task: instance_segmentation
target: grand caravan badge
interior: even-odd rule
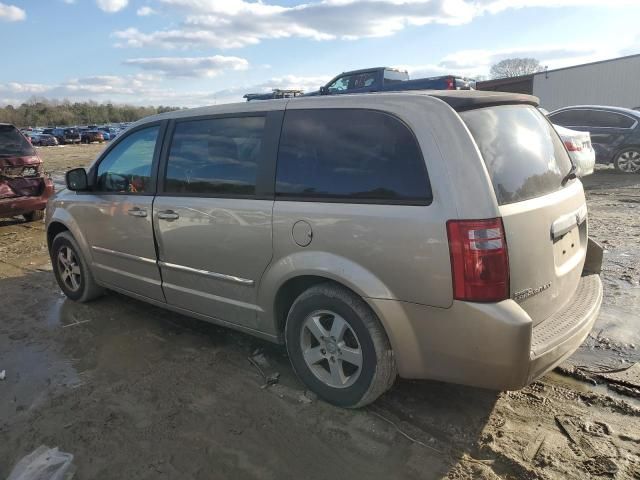
[[[536,295],[550,288],[552,282],[546,284],[535,288],[530,288],[514,293],[513,299],[517,301],[521,301]]]

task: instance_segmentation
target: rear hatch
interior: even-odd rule
[[[529,314],[535,325],[552,315],[570,301],[578,286],[586,254],[587,238],[586,203],[582,185],[578,180],[562,181],[571,169],[571,162],[559,137],[547,119],[534,106],[513,104],[493,106],[465,111],[460,114],[476,141],[491,179],[503,221],[508,249],[510,277],[510,296]]]
[[[43,188],[42,173],[42,163],[30,142],[12,125],[0,125],[0,198],[9,198],[23,196],[35,196],[40,194]]]

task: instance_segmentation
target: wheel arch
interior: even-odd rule
[[[46,233],[47,239],[47,246],[50,251],[53,240],[59,233],[66,231],[70,233],[78,244],[85,259],[91,264],[92,257],[88,243],[82,232],[68,211],[54,207],[54,210],[51,216],[47,221]]]
[[[264,275],[260,283],[258,295],[259,303],[262,307],[264,312],[264,323],[281,340],[288,312],[293,302],[302,292],[319,283],[329,282],[342,286],[362,298],[377,315],[378,313],[369,298],[384,298],[391,299],[395,297],[388,287],[372,273],[361,266],[343,257],[325,252],[299,252],[290,256],[284,257],[270,267]]]
[[[614,163],[618,156],[623,152],[627,150],[634,149],[640,152],[640,143],[635,143],[631,144],[626,144],[616,149],[615,150],[612,155],[610,161],[610,163]]]

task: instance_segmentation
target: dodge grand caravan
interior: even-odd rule
[[[587,212],[583,187],[561,142],[548,120],[538,111],[536,97],[492,92],[432,91],[301,98],[218,106],[166,113],[141,120],[111,144],[90,168],[67,172],[67,190],[58,193],[47,209],[47,237],[55,275],[63,292],[73,301],[89,301],[108,289],[184,314],[241,330],[272,341],[285,343],[295,372],[308,387],[333,404],[355,408],[373,401],[393,384],[395,378],[434,379],[496,389],[518,389],[533,381],[571,354],[589,334],[602,302],[602,285],[598,275],[603,251],[588,238]]]

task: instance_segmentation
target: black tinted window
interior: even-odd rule
[[[155,126],[134,132],[118,143],[99,164],[97,175],[97,187],[99,191],[137,194],[150,192],[152,188],[150,181],[154,154],[159,127]]]
[[[629,128],[634,124],[634,120],[624,115],[616,113],[598,110],[593,110],[590,114],[590,126],[598,127],[621,128]]]
[[[29,141],[12,125],[0,125],[0,156],[31,156],[35,155],[35,151]]]
[[[276,194],[284,196],[349,199],[379,201],[383,203],[388,200],[425,202],[431,199],[431,192],[424,162],[418,145],[410,130],[401,122],[392,116],[376,111],[350,109],[321,110],[292,110],[286,112],[279,148],[277,172]]]
[[[553,128],[540,112],[533,107],[522,105],[507,105],[502,106],[482,108],[461,113],[462,118],[469,128],[480,150],[492,181],[493,186],[499,205],[526,200],[559,190],[564,176],[569,172],[571,165],[567,152]]]
[[[568,126],[589,126],[590,124],[588,118],[589,114],[589,110],[566,110],[560,112],[549,115],[549,119],[555,124],[567,127]]]
[[[166,177],[164,191],[170,193],[250,195],[255,194],[258,165],[260,157],[265,117],[238,117],[178,122],[174,133],[167,165]]]

